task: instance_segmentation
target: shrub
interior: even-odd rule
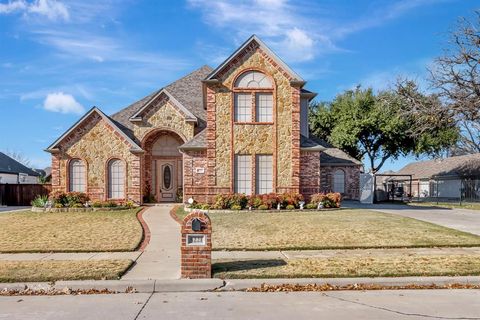
[[[65,199],[66,203],[63,203],[70,207],[74,207],[74,205],[79,204],[83,205],[90,200],[87,194],[80,192],[69,192],[65,195]]]
[[[129,200],[127,201],[122,205],[126,208],[131,209],[135,207],[135,203],[133,201]]]
[[[270,193],[268,194],[264,194],[259,196],[263,199],[262,200],[263,205],[267,206],[269,210],[270,209],[276,207],[278,202],[278,198],[276,194],[274,193]]]
[[[200,207],[200,209],[205,210],[210,210],[211,208],[212,207],[208,204],[201,204]]]
[[[248,197],[244,194],[218,194],[215,199],[214,209],[232,209],[232,206],[240,206],[242,210],[243,209],[247,206],[248,202]]]
[[[31,203],[31,205],[34,207],[43,208],[47,206],[49,200],[48,196],[44,195],[38,195]]]
[[[240,205],[234,204],[229,208],[232,210],[242,210],[242,207]]]
[[[317,205],[313,203],[309,203],[305,205],[305,208],[308,209],[317,209]]]
[[[291,204],[288,204],[286,207],[287,210],[294,210],[295,208],[295,206]]]
[[[248,206],[253,208],[257,208],[263,204],[262,199],[262,197],[258,195],[252,195],[248,197]]]
[[[102,206],[102,207],[109,208],[113,208],[118,206],[116,202],[114,201],[107,201],[103,203]]]
[[[75,208],[82,208],[85,206],[80,203],[75,203],[70,207]]]
[[[60,203],[55,203],[54,206],[54,208],[61,208],[64,206]]]
[[[263,205],[258,206],[258,210],[267,210],[270,208],[266,205],[262,204]]]
[[[92,207],[97,208],[101,208],[103,205],[104,204],[100,201],[95,201],[94,203],[93,201]]]
[[[299,201],[303,201],[303,197],[301,194],[297,193],[289,192],[291,193],[287,193],[279,194],[278,197],[278,203],[280,203],[282,207],[286,207],[290,205],[294,206],[294,208],[299,206]]]
[[[57,204],[60,204],[61,206],[62,207],[68,203],[66,196],[66,193],[65,193],[61,191],[54,191],[52,192],[51,192],[48,199],[49,199],[56,208],[58,208]]]
[[[215,198],[214,208],[217,209],[228,209],[229,207],[229,198],[227,194],[217,194]]]
[[[230,199],[230,208],[233,209],[233,206],[238,206],[242,209],[246,208],[248,201],[248,199],[246,195],[244,194],[233,194]]]
[[[326,208],[339,208],[341,204],[341,197],[340,193],[328,193],[326,194],[322,193],[319,193],[312,195],[310,203],[315,205],[317,207],[319,203],[322,203],[323,207]]]

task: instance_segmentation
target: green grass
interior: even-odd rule
[[[475,235],[406,217],[360,209],[346,209],[333,211],[270,212],[214,212],[209,214],[212,221],[213,234],[212,238],[214,250],[287,250],[373,248],[432,247],[457,247],[480,246],[480,237]],[[177,214],[181,219],[185,214],[184,209],[178,209]]]
[[[106,280],[119,279],[132,264],[132,260],[97,260],[67,261],[44,260],[40,261],[0,261],[0,283],[5,282],[44,282],[66,280]]]
[[[141,241],[143,232],[136,215],[139,209],[130,210],[85,212],[38,213],[29,211],[6,213],[0,214],[0,253],[29,252],[89,252],[112,251],[134,251]]]
[[[435,202],[412,202],[408,204],[414,206],[427,206],[431,207],[431,206],[435,207],[448,208],[458,208],[463,209],[480,210],[480,203],[465,203],[459,204],[461,203],[440,202],[438,204]]]
[[[288,260],[268,260],[260,261],[256,260],[244,261],[216,261],[213,265],[213,273],[215,278],[228,278],[232,279],[251,278],[311,278],[324,277],[328,278],[341,277],[393,277],[416,276],[453,276],[480,275],[480,255],[474,255],[413,255],[398,255],[394,256],[362,257],[309,258]]]

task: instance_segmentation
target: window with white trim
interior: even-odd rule
[[[251,122],[252,120],[252,101],[251,94],[249,93],[235,93],[235,102],[234,100],[235,108],[235,122]]]
[[[273,192],[273,168],[272,155],[256,155],[256,194],[267,194]]]
[[[235,160],[234,169],[235,173],[234,178],[234,185],[235,193],[242,193],[250,196],[252,189],[252,169],[251,167],[252,163],[251,159],[251,155],[235,155]]]
[[[111,159],[108,164],[108,198],[113,199],[124,199],[125,197],[124,189],[125,181],[125,173],[123,161],[119,159]]]
[[[235,87],[240,88],[272,88],[273,86],[270,80],[266,75],[261,72],[257,71],[246,71],[238,77],[235,83]]]
[[[72,159],[69,164],[69,191],[74,192],[86,192],[86,183],[85,179],[86,173],[85,165],[83,161],[79,159]]]
[[[255,101],[256,107],[256,121],[259,122],[273,122],[273,95],[270,93],[256,93],[256,103]]]
[[[334,192],[343,193],[345,192],[345,172],[342,170],[339,169],[334,172],[333,181],[333,190]]]

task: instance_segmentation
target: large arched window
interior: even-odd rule
[[[273,122],[273,84],[269,77],[263,73],[258,71],[246,71],[237,78],[234,85],[234,118],[235,122],[264,122],[268,123]],[[254,113],[256,117],[252,117]]]
[[[334,172],[333,181],[333,191],[335,192],[344,193],[345,191],[345,172],[342,170],[339,169]]]
[[[86,192],[86,175],[85,164],[82,160],[78,159],[72,159],[69,164],[69,191],[74,192]]]
[[[125,179],[125,174],[124,165],[122,161],[118,159],[113,159],[108,162],[108,198],[113,199],[124,199],[125,197],[124,189]]]

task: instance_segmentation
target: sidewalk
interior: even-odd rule
[[[267,260],[274,259],[283,259],[283,260],[307,258],[321,258],[344,257],[370,257],[392,255],[461,255],[465,254],[480,255],[480,247],[473,247],[469,248],[410,248],[388,249],[359,249],[337,250],[312,250],[290,251],[212,251],[212,260],[236,260],[263,259]]]
[[[173,205],[170,204],[152,206],[143,213],[143,218],[149,227],[151,234],[150,241],[145,250],[130,270],[121,279],[130,280],[167,279],[180,279],[180,245],[181,241],[180,226],[176,221],[171,218],[170,213]]]
[[[133,252],[103,252],[81,253],[22,253],[0,254],[0,261],[10,260],[13,261],[30,261],[53,260],[106,260],[127,259],[135,261],[143,253],[139,251]]]

